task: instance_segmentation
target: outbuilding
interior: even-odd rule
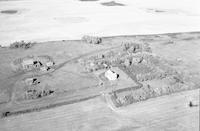
[[[32,65],[33,67],[33,61],[34,63],[33,59],[25,59],[24,61],[23,59],[22,65],[23,69],[29,69]]]

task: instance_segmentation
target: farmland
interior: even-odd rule
[[[199,42],[200,36],[200,32],[190,32],[186,33],[165,34],[147,35],[125,36],[101,37],[91,37],[88,43],[86,39],[79,40],[51,41],[40,43],[35,43],[31,48],[0,48],[0,57],[1,61],[0,66],[1,74],[0,82],[1,88],[0,101],[0,109],[1,117],[0,122],[2,130],[25,130],[29,129],[36,130],[94,130],[95,127],[98,130],[158,130],[163,129],[198,130],[199,108],[199,98],[200,58],[199,51],[200,47]],[[119,76],[112,80],[104,74],[108,71],[115,72]],[[188,122],[192,120],[191,124]]]

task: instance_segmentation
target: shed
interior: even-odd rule
[[[50,61],[46,63],[46,66],[49,67],[53,66],[55,64],[51,61]]]
[[[34,63],[33,59],[26,59],[28,60],[23,60],[22,64],[25,65],[33,65],[33,61]]]
[[[22,66],[24,69],[28,69],[32,66],[33,66],[34,63],[32,62],[34,62],[33,59],[25,59],[27,60],[23,60],[22,65]]]

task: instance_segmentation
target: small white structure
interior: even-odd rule
[[[105,72],[105,77],[109,80],[115,80],[120,76],[118,74],[113,71],[111,71],[110,69]]]
[[[47,72],[47,67],[44,66],[40,68],[40,70],[45,72],[46,70]]]
[[[54,65],[54,63],[50,61],[45,64],[47,65],[45,66],[50,67]]]

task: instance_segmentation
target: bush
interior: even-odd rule
[[[54,93],[54,91],[49,89],[44,90],[40,91],[35,89],[29,89],[31,90],[27,90],[25,98],[29,100],[32,99],[36,99],[46,96],[48,96]]]
[[[7,117],[7,116],[11,115],[11,112],[7,111],[2,113],[1,118]]]
[[[28,49],[32,47],[32,46],[36,44],[35,42],[26,42],[22,40],[22,41],[17,42],[19,41],[17,41],[11,44],[10,43],[10,48],[13,49],[21,48],[24,49]]]
[[[82,39],[83,40],[87,42],[87,43],[94,44],[100,44],[102,42],[102,38],[93,36],[83,36]]]
[[[130,53],[136,53],[141,51],[142,49],[141,45],[136,43],[130,42],[122,42],[123,50],[124,51],[128,51]]]
[[[122,43],[123,47],[123,51],[128,51],[130,49],[131,45],[131,43],[123,43],[125,42]]]
[[[131,53],[136,53],[140,51],[142,50],[140,49],[142,49],[140,44],[134,44],[136,43],[132,44],[132,46],[127,50]]]

